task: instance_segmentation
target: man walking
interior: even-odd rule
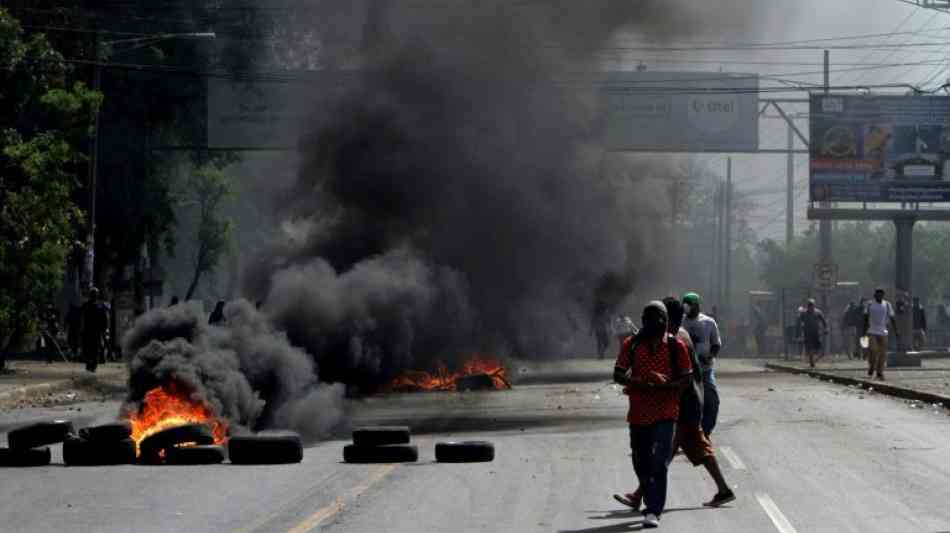
[[[99,290],[93,286],[89,291],[88,298],[81,308],[82,326],[82,354],[86,364],[86,371],[95,372],[99,363],[100,354],[103,344],[103,339],[108,323],[106,312],[99,300]]]
[[[642,315],[642,328],[637,336],[625,339],[615,363],[614,380],[624,386],[629,399],[628,416],[633,466],[641,488],[645,505],[643,528],[656,528],[665,506],[668,469],[672,457],[675,421],[679,415],[681,390],[689,381],[692,370],[687,348],[682,341],[668,334],[668,317],[664,303],[654,301],[646,306]]]
[[[603,359],[606,351],[609,345],[609,335],[608,330],[610,318],[609,318],[607,305],[602,302],[597,302],[592,313],[590,328],[590,334],[595,336],[597,347],[598,358]]]
[[[688,460],[695,466],[704,466],[717,485],[717,492],[710,501],[702,505],[709,507],[718,507],[735,500],[735,495],[726,482],[717,461],[712,443],[702,431],[701,425],[703,398],[703,382],[701,372],[694,371],[689,382],[683,390],[680,399],[680,410],[675,432],[673,451],[682,449]],[[690,356],[691,367],[699,369],[700,365],[688,333],[681,327],[684,313],[682,304],[676,298],[667,298],[662,301],[667,311],[669,323],[668,332],[683,342]],[[638,511],[642,500],[642,487],[638,487],[634,493],[614,496],[617,501]]]
[[[913,315],[913,337],[912,342],[914,351],[919,351],[923,349],[926,343],[927,321],[924,307],[920,305],[920,301],[918,297],[913,297],[913,303],[912,307]]]
[[[899,335],[896,324],[894,310],[890,303],[884,299],[885,291],[879,288],[874,292],[874,298],[867,306],[864,313],[864,333],[869,339],[869,362],[868,377],[874,376],[875,372],[878,379],[884,380],[883,370],[886,362],[888,343],[888,324],[894,330],[895,335]]]
[[[694,346],[700,363],[703,379],[704,393],[702,424],[703,431],[707,436],[711,434],[717,422],[720,402],[714,369],[714,361],[721,349],[721,340],[717,322],[711,317],[701,313],[702,300],[699,294],[691,292],[684,295],[682,300],[686,317],[682,325],[687,331]]]
[[[799,315],[799,327],[804,343],[805,352],[808,359],[810,368],[815,368],[816,357],[820,358],[822,347],[822,338],[825,334],[827,330],[827,323],[821,311],[816,306],[814,299],[808,299],[806,306],[805,311]]]
[[[766,340],[766,334],[768,327],[768,321],[765,313],[759,304],[754,304],[752,307],[753,331],[757,349],[758,356],[763,356],[767,353]]]

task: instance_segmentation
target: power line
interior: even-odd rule
[[[950,46],[950,41],[928,41],[924,42],[886,43],[841,44],[823,45],[786,45],[764,46],[737,46],[723,45],[701,46],[609,46],[601,49],[605,51],[680,52],[715,51],[743,51],[750,52],[773,51],[792,51],[799,50],[803,51],[842,50],[856,50],[879,49],[883,50],[912,48],[943,47]],[[548,48],[561,48],[554,45],[547,45]]]
[[[931,29],[922,29],[901,32],[897,31],[882,33],[864,34],[819,38],[786,41],[758,42],[701,41],[674,41],[665,43],[670,45],[679,44],[693,46],[714,46],[759,47],[787,46],[816,43],[866,39],[875,38],[888,38],[904,35],[920,35],[950,31],[950,26]],[[621,44],[656,43],[657,41],[631,39],[614,41]],[[915,13],[911,13],[905,20],[909,19]]]

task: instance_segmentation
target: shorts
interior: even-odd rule
[[[700,424],[696,422],[679,422],[676,426],[674,445],[674,451],[680,448],[683,450],[684,454],[694,467],[704,464],[711,457],[715,456],[714,450],[711,442],[708,437],[704,433]]]

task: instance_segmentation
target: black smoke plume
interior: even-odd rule
[[[146,393],[156,387],[175,382],[230,422],[233,432],[278,427],[296,429],[310,439],[322,437],[342,418],[342,390],[338,387],[318,384],[313,359],[303,351],[290,345],[285,335],[274,330],[268,321],[247,302],[240,300],[226,306],[227,327],[210,327],[199,303],[192,302],[154,310],[139,318],[123,340],[123,348],[130,356],[129,394],[122,412],[129,413],[138,409]],[[312,416],[306,418],[300,415],[304,410]]]
[[[251,298],[262,299],[269,316],[319,362],[321,380],[363,384],[382,383],[408,368],[427,368],[437,360],[457,362],[472,352],[535,358],[563,357],[588,350],[587,329],[594,309],[615,309],[636,287],[647,285],[657,270],[648,250],[655,243],[657,198],[646,186],[632,191],[604,173],[605,154],[600,149],[596,99],[576,83],[592,65],[593,55],[618,30],[644,16],[660,26],[672,23],[671,12],[633,2],[556,2],[525,10],[513,4],[467,2],[438,7],[412,8],[397,2],[389,7],[389,33],[343,96],[311,115],[311,128],[299,143],[303,161],[294,193],[283,207],[283,239],[251,266],[247,290]]]

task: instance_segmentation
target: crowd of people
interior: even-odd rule
[[[715,483],[717,492],[704,506],[718,507],[735,500],[736,496],[722,474],[710,436],[715,428],[719,410],[719,394],[715,376],[715,360],[721,350],[722,342],[716,320],[702,312],[702,299],[697,293],[687,293],[681,299],[671,298],[650,302],[642,311],[642,327],[623,339],[615,362],[614,380],[623,387],[629,401],[627,418],[633,467],[639,485],[633,492],[614,494],[616,501],[637,510],[644,506],[643,528],[657,528],[665,508],[669,464],[679,449],[694,466],[703,466]]]

